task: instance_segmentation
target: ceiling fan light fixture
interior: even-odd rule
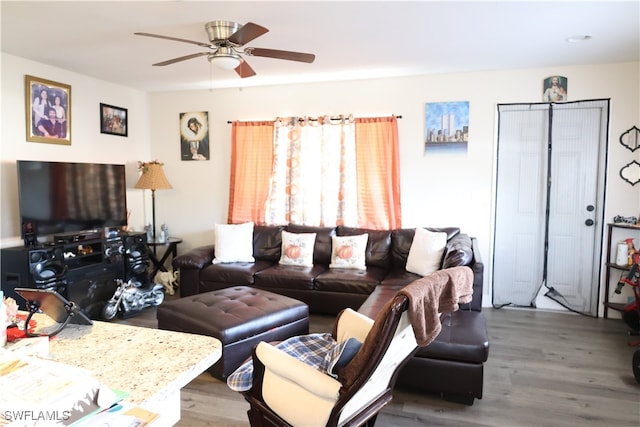
[[[230,47],[224,46],[220,46],[215,53],[208,56],[209,62],[214,64],[220,68],[226,70],[232,70],[236,68],[241,64],[242,60],[239,54],[238,54]]]
[[[223,55],[217,54],[215,55],[210,55],[208,59],[210,63],[212,63],[218,67],[225,70],[232,70],[238,67],[242,61],[238,55],[230,54],[229,55],[225,54]]]
[[[224,70],[234,70],[239,77],[246,78],[257,74],[242,56],[245,55],[311,63],[315,60],[315,55],[306,53],[272,49],[263,49],[244,47],[247,43],[268,32],[266,28],[251,22],[242,25],[231,21],[212,21],[205,24],[205,29],[209,38],[209,43],[149,33],[137,32],[133,34],[193,44],[208,49],[204,51],[182,56],[153,64],[153,66],[164,66],[200,57],[205,55],[209,62]]]

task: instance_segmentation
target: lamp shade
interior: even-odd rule
[[[161,164],[151,163],[146,165],[138,181],[134,187],[138,189],[149,189],[153,190],[164,189],[172,189],[171,185],[168,181],[165,175]]]

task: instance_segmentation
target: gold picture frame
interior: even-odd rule
[[[30,142],[36,142],[66,145],[71,145],[71,86],[66,84],[56,82],[32,76],[26,74],[25,82],[26,139]]]

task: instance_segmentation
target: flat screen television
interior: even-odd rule
[[[20,215],[22,224],[33,223],[38,235],[60,234],[127,225],[125,166],[118,164],[79,163],[17,160]]]

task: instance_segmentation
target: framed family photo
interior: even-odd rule
[[[101,133],[121,136],[128,137],[128,110],[124,108],[114,106],[100,103],[100,123]]]
[[[71,86],[64,84],[32,76],[25,75],[25,95],[26,131],[27,141],[67,145],[71,145]]]

